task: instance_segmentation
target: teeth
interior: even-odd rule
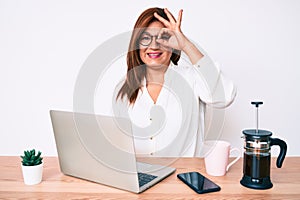
[[[161,54],[159,53],[150,53],[147,55],[152,56],[157,56]]]

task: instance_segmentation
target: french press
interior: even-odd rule
[[[287,149],[287,145],[283,140],[276,138],[271,138],[272,132],[266,130],[262,130],[258,129],[258,107],[264,102],[251,102],[256,108],[256,129],[251,129],[243,130],[244,138],[244,147],[243,170],[243,176],[240,182],[243,186],[254,189],[267,189],[272,188],[273,185],[270,179],[270,173],[271,155],[270,150],[271,146],[276,145],[280,145],[280,152],[276,164],[278,168],[281,168],[284,159],[286,154]]]

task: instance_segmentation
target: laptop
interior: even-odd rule
[[[137,193],[141,193],[147,189],[173,173],[176,169],[171,167],[143,162],[137,162],[137,159],[134,148],[134,141],[131,124],[129,119],[92,114],[51,110],[50,113],[52,124],[57,150],[61,172],[67,175],[95,182],[109,186]]]

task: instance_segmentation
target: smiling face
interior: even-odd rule
[[[146,67],[158,68],[165,67],[169,66],[170,62],[170,59],[172,55],[172,49],[167,47],[163,46],[156,42],[156,40],[160,31],[164,26],[161,22],[155,21],[148,26],[148,27],[141,36],[140,38],[140,42],[139,47],[140,48],[139,53],[141,60],[148,66]],[[146,43],[149,43],[149,45],[142,45]],[[143,40],[144,42],[141,41]]]

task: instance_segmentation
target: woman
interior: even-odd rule
[[[115,114],[129,117],[133,124],[133,132],[135,139],[135,148],[137,153],[143,155],[166,156],[196,156],[200,154],[199,148],[203,139],[204,121],[204,107],[208,105],[219,107],[224,107],[229,105],[233,100],[235,96],[235,90],[231,82],[226,81],[210,58],[202,53],[181,31],[182,11],[180,9],[177,19],[166,9],[156,8],[149,8],[142,13],[137,20],[131,38],[127,55],[127,64],[128,68],[125,82],[122,85],[117,94],[116,100],[122,105],[115,109]],[[177,66],[182,52],[185,52],[193,66]]]

